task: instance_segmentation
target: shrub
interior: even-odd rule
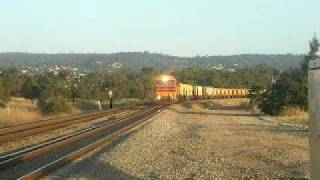
[[[8,92],[5,88],[1,87],[0,88],[0,108],[5,108],[7,103],[10,99],[10,96]]]
[[[65,113],[71,112],[72,108],[72,107],[62,96],[58,96],[56,97],[50,97],[46,99],[40,99],[38,102],[38,106],[41,112],[46,115],[51,114],[55,114],[62,113],[67,112]]]

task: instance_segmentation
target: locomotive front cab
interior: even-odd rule
[[[168,101],[172,102],[176,101],[177,95],[177,81],[175,77],[161,74],[162,75],[157,76],[155,80],[155,97],[156,101]]]

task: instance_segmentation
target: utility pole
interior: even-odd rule
[[[320,89],[320,60],[314,60],[309,62],[308,81],[308,93],[309,97],[308,101],[309,105],[309,113],[310,131],[310,135],[309,140],[310,146],[311,172],[310,170],[311,178],[313,180],[315,180],[320,178],[320,153],[319,155],[320,149],[320,93],[319,95]]]

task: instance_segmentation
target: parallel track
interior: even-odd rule
[[[67,126],[72,124],[81,122],[85,122],[96,119],[106,116],[118,113],[124,112],[133,107],[128,107],[124,108],[121,108],[112,110],[108,110],[100,112],[95,112],[79,114],[69,116],[54,118],[46,120],[43,120],[31,123],[24,124],[20,125],[12,126],[0,129],[0,143],[6,142],[15,139],[22,137],[30,136],[34,134],[40,133],[46,131],[55,129]]]
[[[10,179],[10,174],[16,173],[23,177],[20,179],[36,179],[41,177],[71,161],[91,151],[108,141],[110,141],[154,115],[162,107],[154,107],[152,108],[144,109],[132,114],[128,117],[111,120],[101,124],[93,126],[59,138],[13,153],[0,157],[0,179],[3,175],[4,178]],[[78,146],[77,143],[87,141],[84,146],[82,145],[74,149],[55,160],[43,165],[39,166],[37,159],[59,151],[63,151],[73,146]],[[35,162],[38,166],[36,170],[21,172],[14,172],[24,168],[32,166]],[[14,179],[18,178],[17,176],[12,178]]]

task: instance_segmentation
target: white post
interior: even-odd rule
[[[311,169],[310,174],[311,172],[311,179],[316,180],[316,179],[320,179],[320,60],[313,60],[315,61],[310,61],[309,66],[308,78],[309,100],[308,98],[309,106],[309,110],[310,132],[310,140],[309,138],[310,146]]]

